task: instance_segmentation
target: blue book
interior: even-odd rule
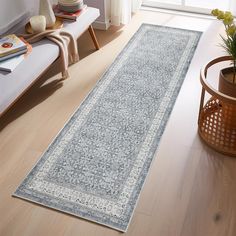
[[[25,55],[18,55],[20,56],[16,56],[13,58],[9,59],[2,62],[0,62],[0,71],[3,70],[1,71],[12,72],[24,59]]]
[[[7,60],[11,58],[13,58],[20,55],[25,54],[27,52],[27,48],[26,48],[22,50],[8,55],[3,57],[0,57],[0,62]]]

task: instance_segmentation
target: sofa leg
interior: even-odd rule
[[[95,47],[98,51],[100,48],[99,43],[98,42],[94,31],[92,25],[90,25],[88,29],[91,37],[95,46]]]

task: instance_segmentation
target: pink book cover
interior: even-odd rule
[[[76,19],[80,14],[81,16],[82,11],[83,13],[84,11],[87,7],[87,5],[84,5],[82,9],[77,11],[78,12],[71,13],[63,11],[61,11],[58,7],[58,5],[54,5],[53,9],[55,16],[63,18],[74,19]]]

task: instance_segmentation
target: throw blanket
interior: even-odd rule
[[[63,79],[65,79],[69,77],[68,69],[68,65],[78,62],[79,58],[78,53],[76,40],[74,38],[70,33],[62,30],[46,30],[46,31],[39,33],[29,34],[25,34],[19,35],[19,36],[24,38],[27,42],[32,43],[38,42],[39,41],[44,38],[46,38],[56,43],[59,47],[60,51],[60,55],[59,57],[61,65],[61,70]]]

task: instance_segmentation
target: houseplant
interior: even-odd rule
[[[227,95],[234,97],[236,97],[236,27],[232,13],[228,11],[222,11],[218,9],[214,9],[213,11],[212,9],[212,15],[216,17],[217,17],[217,19],[223,22],[225,29],[226,36],[225,37],[221,36],[223,42],[221,45],[225,50],[232,58],[232,67],[229,67],[221,70],[219,80],[219,91]]]

